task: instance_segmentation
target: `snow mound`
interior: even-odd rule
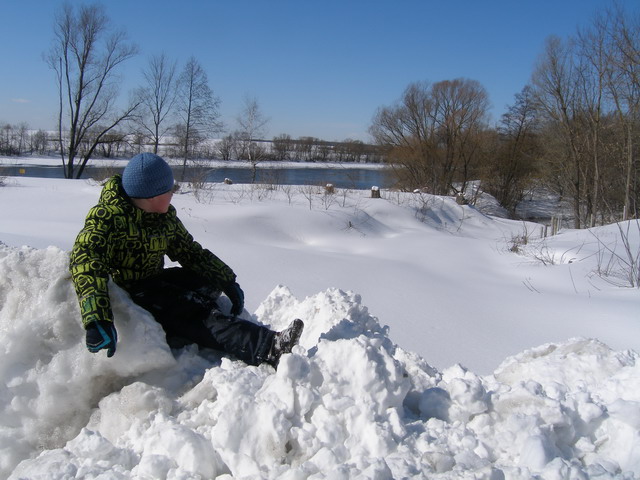
[[[58,446],[77,434],[87,421],[98,400],[149,370],[170,367],[175,361],[164,341],[164,333],[157,323],[147,314],[128,301],[123,293],[113,286],[114,310],[121,321],[117,325],[123,340],[118,346],[118,354],[112,363],[100,355],[87,355],[76,296],[68,272],[68,254],[55,247],[40,250],[24,247],[18,249],[0,245],[0,322],[2,362],[0,362],[0,397],[3,401],[0,411],[0,473],[5,472],[23,458],[37,449]],[[128,321],[132,314],[137,314],[136,322]]]
[[[16,479],[105,478],[141,479],[244,478],[260,479],[413,478],[473,479],[584,478],[635,478],[640,475],[640,363],[635,352],[616,352],[596,340],[573,339],[532,349],[505,360],[493,375],[481,377],[457,364],[439,372],[420,357],[393,344],[385,327],[370,313],[357,294],[332,289],[298,300],[285,286],[277,286],[256,311],[252,319],[280,330],[297,316],[307,323],[299,346],[282,358],[278,372],[265,365],[256,367],[190,346],[171,352],[158,325],[113,285],[114,311],[121,340],[114,358],[86,352],[75,295],[67,272],[68,253],[55,248],[41,250],[0,246],[0,330],[3,337],[0,392],[0,477]]]

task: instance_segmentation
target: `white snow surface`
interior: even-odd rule
[[[173,198],[180,217],[198,241],[224,259],[236,272],[247,297],[244,317],[279,330],[298,317],[306,324],[299,346],[283,358],[277,371],[268,366],[253,367],[210,350],[189,346],[171,351],[158,324],[115,285],[110,286],[120,343],[114,358],[87,352],[76,299],[68,271],[68,252],[89,208],[96,203],[101,187],[97,182],[5,177],[0,196],[0,479],[403,479],[640,479],[640,290],[625,287],[624,248],[617,224],[540,239],[541,225],[491,217],[449,198],[382,191],[383,199],[369,199],[369,192],[341,191],[329,199],[319,191],[219,184],[196,194],[187,188]],[[636,223],[621,224],[634,252],[640,248]],[[515,240],[520,236],[529,237],[526,246]]]

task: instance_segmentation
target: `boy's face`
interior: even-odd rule
[[[147,199],[134,199],[134,204],[143,210],[148,213],[160,213],[162,214],[167,213],[169,207],[173,196],[173,189],[164,194],[154,197]]]
[[[167,213],[169,207],[173,196],[173,190],[166,193],[152,198],[153,204],[154,202],[153,208],[156,210],[152,213]]]

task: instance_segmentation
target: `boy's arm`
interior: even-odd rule
[[[223,290],[236,279],[236,275],[230,267],[218,257],[210,251],[201,246],[186,229],[179,219],[175,216],[176,228],[176,240],[173,244],[169,246],[168,255],[171,260],[179,262],[182,267],[195,271],[211,281],[215,289]]]
[[[109,298],[108,285],[109,272],[107,259],[108,227],[95,216],[95,208],[89,212],[84,228],[78,234],[70,256],[70,270],[73,282],[78,298],[82,318],[82,322],[85,327],[90,323],[102,320],[113,322],[113,315]]]

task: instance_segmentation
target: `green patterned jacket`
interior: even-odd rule
[[[70,271],[79,302],[83,325],[98,320],[114,321],[108,291],[109,275],[116,284],[125,289],[133,283],[159,273],[164,267],[165,255],[185,268],[192,270],[210,280],[214,288],[222,290],[228,283],[235,280],[235,273],[221,260],[194,240],[177,216],[175,208],[171,205],[167,214],[146,213],[132,204],[122,189],[120,176],[116,175],[107,181],[100,195],[99,203],[89,211],[83,228],[77,236],[70,258]]]

